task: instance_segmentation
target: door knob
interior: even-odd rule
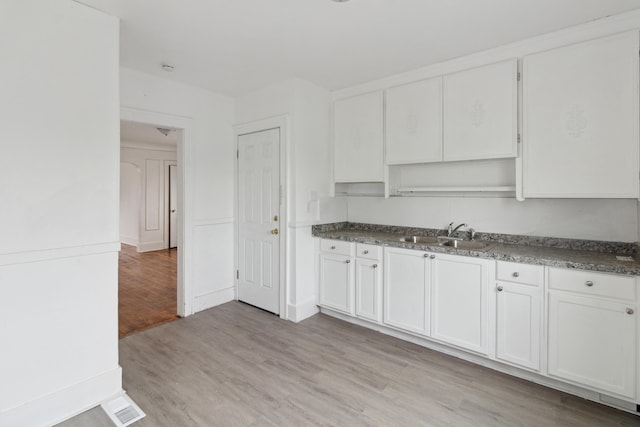
[[[278,228],[275,228],[271,230],[271,234],[276,235],[280,234],[279,233],[279,232]]]

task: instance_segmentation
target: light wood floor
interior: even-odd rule
[[[137,253],[135,247],[123,244],[119,257],[119,338],[151,328],[176,319],[177,307],[177,248],[141,253]]]
[[[640,426],[639,417],[483,368],[418,346],[322,315],[317,315],[298,324],[282,321],[275,316],[238,302],[233,302],[120,340],[120,356],[124,374],[124,388],[148,416],[134,426],[305,426],[310,425],[365,426]],[[61,424],[65,427],[92,426],[109,426],[108,420],[99,408]]]

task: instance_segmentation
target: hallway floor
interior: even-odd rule
[[[177,319],[177,249],[169,249],[143,253],[136,253],[136,247],[123,244],[119,257],[119,337],[121,338],[159,325]]]

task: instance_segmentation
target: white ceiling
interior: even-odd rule
[[[305,79],[331,90],[336,90],[478,51],[498,46],[640,7],[640,0],[354,0],[344,3],[321,0],[76,0],[121,18],[121,64],[127,67],[188,83],[220,93],[236,96],[288,78],[297,77]],[[160,70],[164,61],[176,66],[172,74]]]
[[[177,145],[177,131],[170,131],[167,136],[163,134],[154,126],[135,122],[121,121],[120,124],[120,137],[121,141],[140,143],[148,145],[153,145],[166,148],[175,148]]]

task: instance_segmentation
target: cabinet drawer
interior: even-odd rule
[[[630,300],[636,300],[636,277],[605,274],[586,271],[579,271],[553,268],[549,268],[548,283],[550,289],[562,290],[583,293],[581,294],[600,296]]]
[[[517,283],[539,286],[543,285],[544,273],[544,267],[539,265],[532,265],[509,262],[501,261],[496,262],[496,276],[497,280],[506,281]]]
[[[351,242],[335,240],[331,240],[321,239],[321,251],[327,252],[349,256],[352,256],[352,248],[353,244]]]
[[[356,243],[356,256],[361,258],[365,258],[375,260],[380,260],[382,257],[382,247],[374,245],[360,243]]]

